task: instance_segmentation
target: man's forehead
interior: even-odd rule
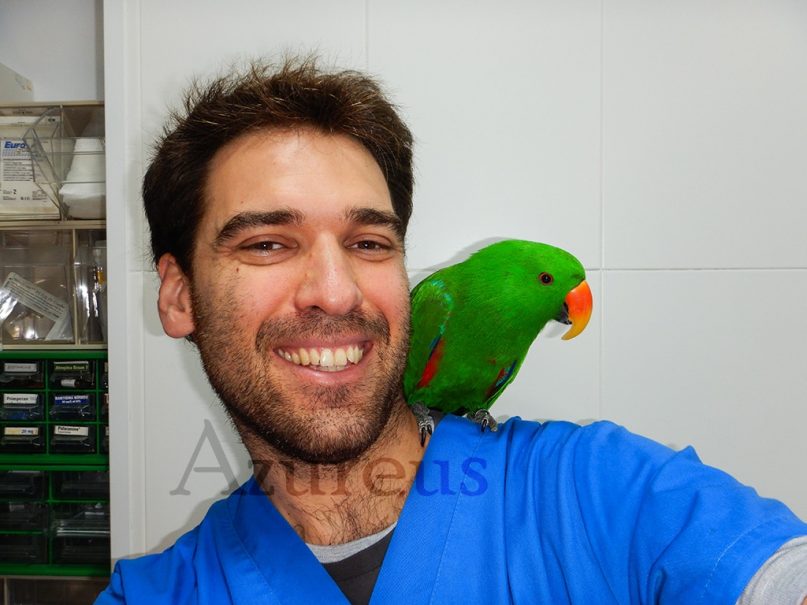
[[[380,167],[370,151],[355,137],[341,133],[328,133],[312,127],[303,125],[297,127],[267,128],[242,134],[224,145],[212,156],[208,169],[208,181],[226,170],[239,170],[245,161],[261,161],[269,164],[272,169],[272,174],[279,175],[294,173],[299,165],[311,162],[313,158],[328,159],[334,161],[351,159],[360,161],[362,170],[383,175]]]
[[[324,214],[350,222],[360,221],[369,216],[363,209],[373,209],[379,212],[392,212],[393,207],[386,179],[371,153],[354,139],[346,135],[321,133],[310,129],[251,133],[230,142],[215,155],[210,164],[205,186],[205,215],[220,225],[240,213],[250,211],[294,211],[298,222]]]

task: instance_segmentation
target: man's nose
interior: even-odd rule
[[[304,274],[296,293],[295,302],[298,309],[302,311],[317,308],[331,315],[343,315],[358,307],[362,301],[362,296],[348,250],[336,242],[320,242],[310,250],[305,261]]]

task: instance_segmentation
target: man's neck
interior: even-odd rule
[[[261,440],[242,434],[246,446],[253,460],[263,461],[254,467],[254,476],[275,506],[303,540],[312,544],[340,544],[378,532],[396,521],[402,509],[425,449],[420,442],[419,432],[414,416],[402,398],[394,407],[387,423],[375,443],[356,459],[336,465],[314,464],[289,459]]]

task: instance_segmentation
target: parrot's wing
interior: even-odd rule
[[[416,286],[411,295],[412,319],[412,327],[409,356],[404,378],[404,388],[407,401],[412,402],[416,390],[425,387],[437,371],[442,356],[443,344],[443,336],[454,305],[453,297],[442,279],[436,276],[431,276]]]
[[[514,379],[523,362],[524,358],[522,357],[513,361],[509,366],[501,368],[497,379],[491,384],[486,393],[486,400],[483,407],[488,410],[505,389]]]

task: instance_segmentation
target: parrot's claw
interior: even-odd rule
[[[411,408],[415,416],[418,426],[420,434],[421,446],[424,446],[427,437],[433,433],[435,425],[434,420],[431,415],[430,410],[425,406],[419,403],[411,404]]]
[[[496,432],[498,427],[497,422],[487,409],[480,409],[472,414],[468,414],[468,417],[481,425],[482,432],[484,432],[486,428],[489,428],[491,432]]]

